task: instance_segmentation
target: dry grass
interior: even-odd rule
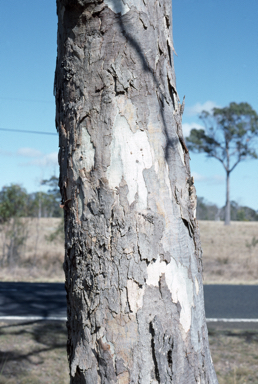
[[[258,245],[250,249],[246,246],[246,242],[251,243],[253,237],[258,238],[258,222],[231,222],[231,226],[225,226],[223,222],[209,221],[199,221],[203,253],[204,279],[204,284],[258,284]]]
[[[45,238],[55,231],[60,223],[61,219],[57,218],[41,218],[40,220],[36,219],[23,219],[24,223],[28,228],[28,238],[25,245],[25,250],[22,254],[19,263],[13,266],[5,267],[0,268],[0,281],[16,281],[39,282],[60,282],[64,281],[64,274],[62,266],[64,257],[64,246],[61,240],[49,242]],[[2,249],[1,244],[0,245],[0,249]]]
[[[29,323],[22,325],[16,324],[0,323],[1,346],[0,355],[0,384],[69,384],[69,376],[66,349],[66,328],[64,323],[54,323],[38,322],[36,323]]]
[[[209,330],[209,336],[210,348],[216,373],[218,378],[219,384],[258,384],[258,330],[240,330],[234,329],[232,330]]]
[[[0,323],[1,346],[0,355],[0,384],[68,384],[69,380],[68,365],[66,353],[66,330],[65,323],[60,322],[34,322],[36,323],[16,324]],[[209,334],[210,347],[216,372],[218,377],[219,384],[258,384],[258,330],[232,330],[210,329]]]
[[[199,221],[203,251],[204,281],[205,284],[258,284],[258,244],[251,249],[246,246],[246,242],[251,243],[253,237],[258,238],[258,222],[232,222],[230,226],[224,226],[223,222],[207,221]],[[38,219],[24,219],[25,223],[28,227],[29,237],[26,244],[26,248],[18,265],[11,267],[5,267],[0,269],[0,280],[5,281],[26,281],[35,282],[39,281],[60,282],[64,281],[64,275],[62,266],[64,254],[64,248],[61,240],[52,242],[47,241],[46,237],[55,231],[60,223],[61,219],[53,218],[43,218],[38,221]]]

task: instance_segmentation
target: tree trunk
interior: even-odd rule
[[[226,198],[225,215],[225,225],[230,225],[230,221],[231,217],[230,210],[231,206],[230,208],[230,172],[227,171],[226,174]]]
[[[56,122],[60,137],[60,185],[65,213],[66,252],[64,265],[68,308],[68,352],[70,367],[71,383],[166,384],[217,383],[209,350],[203,298],[201,251],[198,226],[195,218],[196,196],[189,168],[189,155],[182,136],[181,119],[183,108],[179,103],[175,85],[171,17],[171,0],[128,0],[124,3],[120,0],[57,0],[58,24],[58,51],[55,86],[57,111]]]

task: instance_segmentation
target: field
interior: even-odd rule
[[[219,384],[258,384],[258,372],[257,368],[258,364],[258,329],[223,329],[209,328],[209,340],[211,353]]]
[[[213,221],[201,221],[199,222],[203,252],[204,284],[258,284],[258,244],[253,246],[251,245],[254,238],[258,239],[258,222],[231,222],[231,226],[225,226],[223,222]]]
[[[59,237],[51,241],[47,240],[50,235],[55,233],[61,223],[61,219],[57,218],[41,218],[40,220],[32,218],[34,219],[22,219],[27,228],[28,237],[23,247],[20,257],[16,262],[9,266],[4,265],[0,270],[0,281],[16,281],[39,282],[60,282],[64,281],[64,275],[62,266],[64,257],[64,247],[62,239]],[[1,251],[5,233],[3,229],[2,231],[0,241],[0,249]],[[0,255],[0,261],[2,258],[0,253]]]
[[[230,226],[224,226],[223,222],[213,221],[199,221],[203,253],[203,263],[204,271],[203,275],[205,284],[258,284],[258,244],[255,246],[251,246],[253,238],[258,239],[258,222],[232,222]],[[3,266],[0,271],[0,281],[28,281],[32,282],[43,281],[59,282],[64,281],[64,276],[62,267],[64,252],[63,241],[59,237],[52,241],[46,239],[57,230],[61,219],[51,218],[44,218],[40,219],[24,219],[28,229],[28,238],[25,245],[24,250],[18,262],[10,267]]]

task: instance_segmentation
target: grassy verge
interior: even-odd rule
[[[12,265],[2,264],[0,270],[0,281],[13,281],[36,282],[63,282],[64,280],[63,264],[64,256],[64,242],[59,236],[52,241],[49,240],[58,229],[61,223],[61,219],[57,218],[42,218],[39,220],[35,218],[23,218],[23,224],[27,227],[28,235],[24,249],[16,263]],[[2,250],[5,237],[4,238],[6,228],[0,226],[0,263],[3,258],[3,254]]]
[[[8,323],[0,323],[0,346],[0,384],[69,384],[68,366],[66,352],[66,328],[65,323],[57,322],[50,323],[48,322],[35,322],[33,323],[14,324]]]
[[[0,384],[69,384],[68,366],[66,354],[66,330],[65,323],[55,322],[35,322],[31,323],[16,324],[0,323],[1,346],[0,359]],[[258,384],[258,329],[253,330],[241,329],[223,329],[209,328],[209,338],[211,351],[216,371],[218,376],[219,384]]]
[[[201,221],[199,222],[203,252],[204,284],[258,284],[258,244],[255,246],[250,246],[253,238],[258,238],[258,222],[231,222],[231,226],[225,226],[223,222],[209,221]]]
[[[213,360],[219,383],[220,384],[258,384],[258,330],[243,330],[235,329],[221,330],[209,329],[209,336],[210,348]]]

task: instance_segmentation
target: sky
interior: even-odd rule
[[[8,0],[1,4],[2,19],[0,25],[0,75],[1,81],[0,90],[0,129],[38,131],[52,134],[33,134],[0,130],[0,151],[1,169],[0,188],[13,183],[19,183],[30,192],[45,190],[40,184],[41,180],[50,178],[53,174],[58,175],[57,155],[58,151],[58,138],[55,128],[55,103],[53,93],[54,76],[56,57],[56,41],[57,27],[56,6],[54,0]],[[202,126],[198,115],[203,109],[211,111],[214,106],[223,107],[232,102],[247,102],[258,112],[258,0],[173,0],[173,35],[175,51],[175,67],[177,82],[177,88],[181,101],[185,95],[185,110],[183,118],[183,128],[185,135],[189,134],[191,128]],[[191,169],[194,176],[198,196],[203,197],[208,201],[223,207],[225,201],[225,172],[221,164],[216,159],[207,159],[203,154],[191,154]],[[258,210],[258,160],[249,160],[239,164],[231,174],[231,200]]]

